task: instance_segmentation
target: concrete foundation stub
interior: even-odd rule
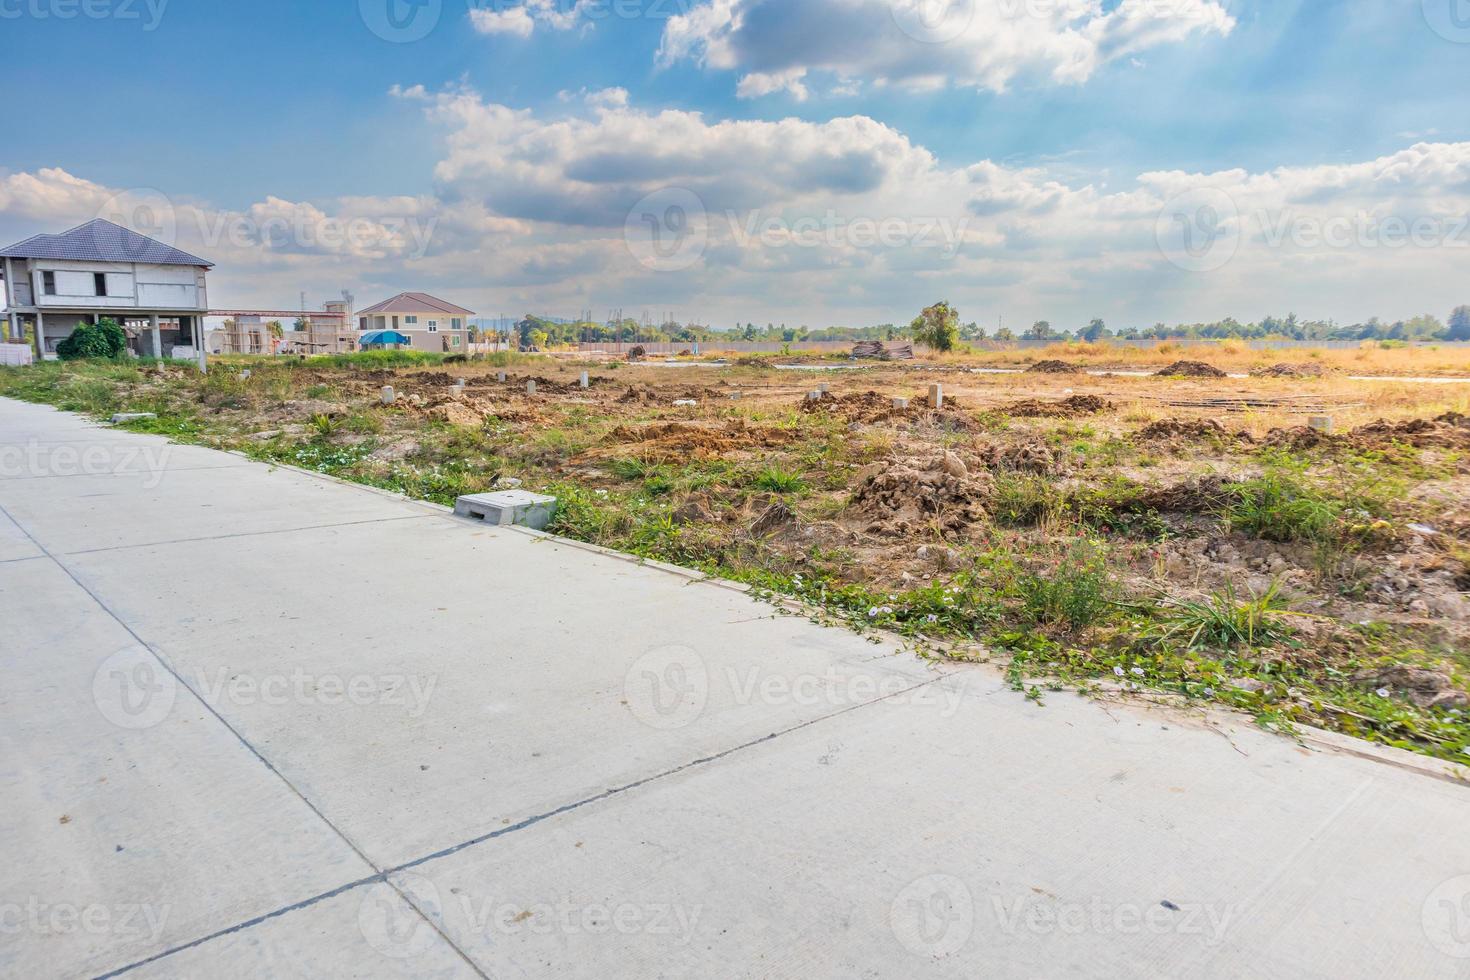
[[[895,397],[891,399],[891,404],[894,409],[907,409],[909,404],[909,399],[902,397]]]
[[[502,526],[523,526],[539,531],[544,530],[550,523],[556,513],[557,501],[555,497],[537,494],[521,490],[507,490],[488,493],[462,496],[457,499],[455,506],[456,515],[482,521],[487,524]]]
[[[943,394],[942,385],[938,384],[931,384],[929,388],[929,402],[932,409],[940,409],[943,405]]]
[[[1333,430],[1334,425],[1332,416],[1319,416],[1317,417],[1310,417],[1308,423],[1310,428],[1325,433],[1330,434]]]
[[[536,394],[537,388],[537,384],[535,380],[529,380],[526,384],[526,388],[527,394],[532,395]]]
[[[396,399],[396,395],[392,386],[384,386],[381,390],[380,395],[381,403],[385,405],[390,405],[394,403]]]

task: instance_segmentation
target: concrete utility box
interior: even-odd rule
[[[481,520],[488,524],[525,526],[538,531],[546,529],[554,516],[557,502],[555,497],[536,494],[521,490],[509,490],[489,493],[461,496],[456,500],[455,515]]]

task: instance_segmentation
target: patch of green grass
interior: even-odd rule
[[[1272,646],[1290,639],[1293,633],[1287,622],[1288,604],[1282,595],[1279,581],[1273,581],[1265,592],[1242,601],[1238,599],[1233,583],[1201,600],[1165,598],[1155,613],[1161,622],[1153,637],[1159,644],[1181,643],[1187,649],[1213,648],[1226,650],[1239,648],[1252,649]]]
[[[773,493],[784,494],[798,493],[805,489],[806,485],[804,480],[800,474],[777,467],[767,467],[755,475],[751,485],[757,489]]]

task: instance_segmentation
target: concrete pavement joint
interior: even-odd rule
[[[237,729],[189,684],[170,662],[140,636],[69,568],[54,555],[0,503],[0,515],[10,520],[31,542],[84,592],[140,646],[148,651],[179,685],[186,690],[249,752],[367,865],[378,873],[365,880],[382,879],[422,917],[480,977],[486,976],[463,950],[459,947],[394,884],[386,881],[384,874],[351,838],[334,823]],[[160,953],[149,959],[120,968],[103,976],[114,976],[146,963],[205,941],[209,936],[172,950]],[[311,904],[356,886],[360,881],[304,901]],[[291,906],[273,913],[268,913],[252,921],[264,921],[291,909]],[[218,934],[222,935],[246,926],[242,924]],[[417,518],[396,518],[400,520]]]
[[[263,530],[149,542],[67,552],[63,553],[64,557],[89,555],[171,545],[214,541],[319,530],[351,527],[384,523],[426,519],[436,515],[410,515],[401,517],[377,518],[331,524],[322,524],[288,528]]]
[[[718,761],[752,747],[768,743],[784,736],[877,703],[901,697],[938,682],[942,677],[935,677],[884,697],[852,705],[640,779],[526,818],[517,822],[343,885],[337,888],[247,920],[99,976],[95,980],[107,980],[171,955],[244,930],[284,914],[309,907],[362,886],[381,882],[389,885],[468,962],[468,956],[433,921],[414,901],[412,895],[403,891],[391,880],[392,876],[416,868],[475,846],[528,828],[550,819],[632,791],[665,778]],[[478,975],[486,976],[475,963],[469,962]]]

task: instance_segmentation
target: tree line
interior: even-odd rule
[[[952,342],[1064,341],[1214,339],[1285,339],[1303,341],[1470,341],[1470,304],[1455,308],[1444,322],[1429,313],[1391,322],[1375,317],[1359,323],[1343,324],[1330,320],[1303,319],[1292,313],[1283,317],[1267,316],[1253,322],[1242,322],[1230,317],[1210,323],[1133,325],[1113,331],[1101,317],[1069,330],[1042,319],[1019,331],[1003,326],[990,331],[973,321],[964,324],[946,302],[925,311],[932,314],[944,307],[940,319],[953,326]],[[886,323],[862,327],[836,326],[814,329],[804,325],[738,323],[728,328],[673,321],[650,325],[630,318],[608,322],[568,322],[527,314],[510,330],[479,329],[473,339],[496,340],[540,349],[578,343],[716,343],[734,341],[788,343],[873,340],[926,339],[921,334],[933,326],[916,322],[906,325]]]

